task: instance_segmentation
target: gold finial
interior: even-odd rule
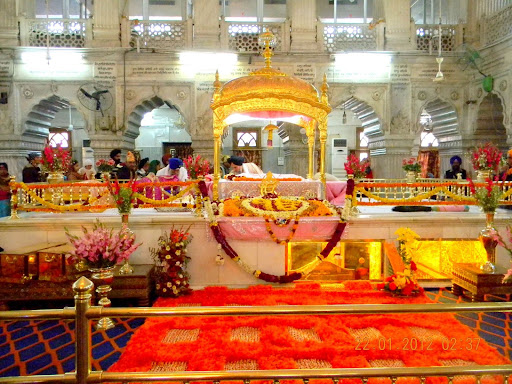
[[[321,95],[321,99],[322,103],[327,104],[328,104],[328,96],[327,94],[329,87],[327,83],[327,77],[325,73],[324,72],[323,79],[321,90],[322,94]]]
[[[213,84],[214,86],[214,93],[218,93],[220,89],[222,84],[221,83],[219,79],[219,73],[217,69],[215,76],[215,80]]]
[[[261,196],[264,196],[268,194],[275,194],[275,191],[280,181],[274,178],[272,172],[269,171],[266,176],[262,180],[261,184],[260,185],[260,192]]]
[[[264,49],[262,55],[265,59],[265,64],[266,68],[271,68],[271,57],[273,56],[273,52],[270,48],[275,46],[277,40],[273,33],[269,31],[264,31],[259,37],[258,41],[259,45],[264,46]]]

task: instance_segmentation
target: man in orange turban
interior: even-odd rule
[[[507,164],[506,169],[502,172],[500,174],[500,180],[507,181],[512,181],[512,149],[510,149],[507,153]]]

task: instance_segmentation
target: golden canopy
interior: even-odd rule
[[[328,101],[327,92],[328,88],[325,74],[321,90],[321,96],[314,86],[301,79],[290,76],[271,67],[272,52],[270,47],[276,38],[269,32],[265,32],[260,36],[260,40],[265,46],[263,53],[266,66],[247,75],[230,81],[222,85],[219,80],[218,71],[214,85],[214,92],[211,107],[213,111],[214,147],[214,199],[218,198],[217,188],[220,175],[219,155],[221,150],[221,139],[225,129],[228,125],[242,121],[256,119],[288,121],[305,128],[308,139],[309,160],[308,179],[313,177],[313,151],[315,139],[315,126],[318,126],[319,133],[321,162],[320,166],[321,180],[325,185],[325,147],[327,136],[327,116],[331,110]]]

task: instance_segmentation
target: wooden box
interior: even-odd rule
[[[17,282],[22,283],[32,278],[36,278],[39,274],[38,252],[45,249],[58,246],[64,244],[61,242],[56,243],[40,243],[35,245],[27,246],[11,251],[5,251],[0,254],[0,282]]]
[[[74,273],[74,264],[68,256],[74,247],[70,244],[66,244],[55,247],[53,247],[38,251],[38,258],[39,262],[38,275],[38,280],[57,281],[65,281],[67,273],[72,274]]]

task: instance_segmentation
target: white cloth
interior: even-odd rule
[[[242,163],[243,173],[252,174],[264,175],[264,172],[254,163]]]
[[[187,171],[184,167],[180,167],[178,177],[179,181],[185,181],[188,179],[188,175]],[[156,176],[171,176],[171,170],[169,167],[169,165],[167,165],[167,166],[161,169],[157,172]]]

